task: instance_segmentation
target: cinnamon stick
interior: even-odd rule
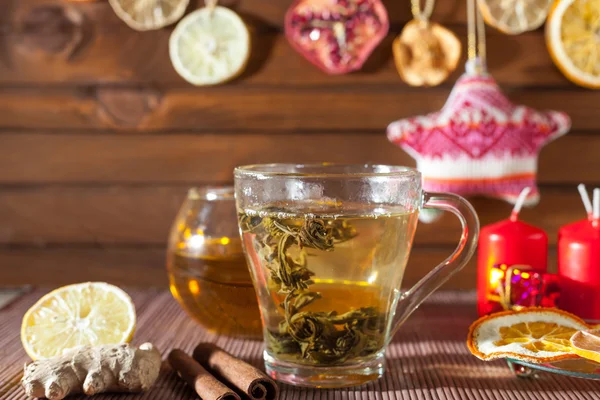
[[[193,353],[193,358],[206,368],[213,372],[229,384],[248,396],[253,400],[274,400],[278,398],[279,390],[276,382],[256,368],[245,362],[235,357],[213,344],[209,343],[201,343],[195,349]]]
[[[172,367],[186,383],[192,387],[202,400],[241,400],[239,396],[228,387],[219,381],[191,357],[184,352],[178,349],[173,349],[168,356],[168,361]]]

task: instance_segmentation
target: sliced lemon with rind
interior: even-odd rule
[[[573,352],[581,357],[600,363],[600,329],[596,329],[592,330],[585,330],[575,333],[570,340]]]
[[[218,6],[213,9],[203,8],[195,11],[181,20],[171,35],[169,43],[169,52],[171,61],[175,69],[181,77],[190,83],[198,86],[219,84],[235,78],[244,70],[250,54],[250,34],[246,25],[238,15],[228,8]]]
[[[558,0],[550,12],[546,26],[546,41],[549,52],[554,63],[569,80],[580,86],[595,89],[600,88],[600,1],[594,0]]]
[[[579,357],[572,351],[570,339],[577,331],[589,329],[588,325],[581,319],[569,313],[556,309],[530,308],[519,311],[508,311],[494,314],[479,319],[470,328],[467,343],[470,351],[477,357],[483,360],[491,360],[501,358],[511,358],[534,363],[541,363]]]
[[[189,3],[189,0],[109,0],[109,3],[119,18],[120,18],[131,28],[139,31],[156,30],[174,23],[182,17]]]
[[[94,345],[115,344],[129,342],[132,338],[135,330],[136,318],[135,307],[131,299],[124,291],[117,287],[103,282],[88,282],[61,287],[49,293],[36,302],[24,315],[21,328],[21,341],[26,352],[33,360],[47,358],[62,354],[65,350],[84,345]]]
[[[550,8],[554,0],[478,0],[479,6],[486,23],[505,33],[514,35],[537,29],[545,22]]]

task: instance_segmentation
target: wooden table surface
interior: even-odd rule
[[[600,381],[591,381],[543,373],[532,379],[516,378],[504,361],[485,363],[470,355],[465,343],[468,327],[476,317],[474,302],[475,298],[472,292],[442,292],[435,295],[414,314],[395,337],[387,352],[387,372],[381,380],[360,387],[338,390],[311,390],[282,385],[281,400],[363,399],[402,400],[415,399],[439,399],[448,400],[471,399],[501,400],[524,399],[549,400],[600,399]],[[167,291],[155,290],[128,290],[136,305],[138,313],[138,327],[134,340],[136,344],[151,340],[165,355],[174,347],[190,351],[200,341],[212,341],[252,364],[261,367],[262,343],[258,341],[240,340],[214,336],[204,331],[183,312]],[[26,399],[19,383],[23,365],[28,359],[20,344],[19,333],[21,318],[25,310],[46,291],[36,290],[23,295],[0,310],[0,400]],[[99,395],[93,398],[99,400],[167,399],[178,400],[197,398],[170,369],[165,362],[159,379],[150,391],[141,395]]]

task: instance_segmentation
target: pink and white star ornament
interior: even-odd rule
[[[571,126],[570,119],[565,113],[556,111],[540,112],[526,106],[513,104],[501,91],[494,79],[487,73],[476,72],[474,60],[467,63],[467,72],[458,79],[447,101],[441,110],[428,115],[402,119],[390,124],[387,130],[388,139],[403,149],[417,161],[417,167],[423,176],[423,186],[425,190],[435,192],[450,192],[465,196],[479,195],[502,199],[514,204],[522,190],[528,186],[532,189],[525,200],[525,205],[532,206],[539,202],[539,193],[536,182],[538,156],[542,147],[549,142],[567,133]]]

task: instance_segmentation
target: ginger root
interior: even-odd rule
[[[137,392],[149,389],[158,377],[161,364],[161,354],[151,343],[144,343],[138,348],[126,344],[93,346],[84,346],[69,350],[65,354],[48,359],[40,360],[25,365],[24,375],[21,381],[22,385],[28,397],[46,398],[50,400],[60,400],[70,395],[83,393],[87,395],[91,395],[103,392]]]

